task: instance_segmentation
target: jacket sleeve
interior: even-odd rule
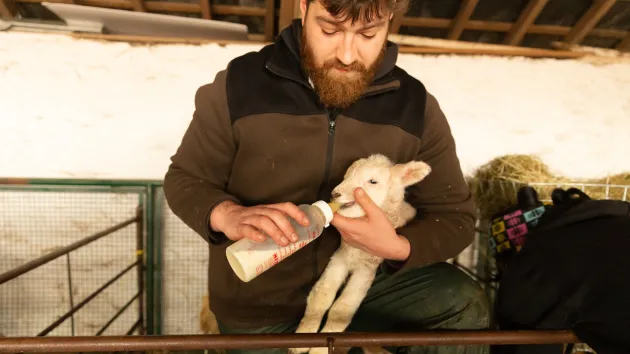
[[[419,211],[416,218],[397,230],[398,234],[407,238],[412,246],[409,258],[403,262],[388,260],[382,263],[383,270],[389,274],[448,260],[456,256],[473,242],[475,228],[475,207],[472,195],[462,172],[456,150],[456,145],[446,118],[434,96],[427,92],[427,98],[424,121],[425,126],[419,151],[416,158],[429,164],[433,170],[424,180],[408,188],[407,200]]]
[[[209,216],[215,206],[224,201],[229,200],[240,203],[236,197],[227,193],[226,188],[232,168],[236,147],[227,101],[226,86],[226,71],[221,71],[216,76],[214,81],[197,89],[194,99],[195,108],[192,119],[175,154],[171,158],[171,163],[164,178],[164,191],[166,200],[171,210],[187,225],[209,242],[215,244],[224,243],[227,239],[224,234],[213,232],[210,227]]]

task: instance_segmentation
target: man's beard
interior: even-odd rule
[[[306,27],[303,27],[301,43],[300,48],[301,52],[302,64],[307,74],[312,81],[314,87],[322,103],[327,107],[342,108],[346,108],[356,102],[373,80],[376,72],[385,54],[386,42],[384,42],[378,57],[372,65],[368,68],[357,61],[347,66],[335,58],[327,61],[321,66],[316,65],[314,59],[313,51],[307,40],[306,31]],[[334,78],[330,75],[333,70],[336,71],[337,68],[347,70],[347,75],[340,72]]]

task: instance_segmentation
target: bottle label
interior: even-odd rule
[[[293,254],[307,245],[317,237],[317,233],[315,228],[309,228],[309,232],[307,240],[299,240],[284,247],[279,248],[274,252],[266,259],[260,263],[256,265],[255,270],[257,276],[261,274],[267,270]],[[256,245],[252,245],[248,250],[248,254],[251,254]],[[272,239],[268,239],[266,242],[276,244]]]

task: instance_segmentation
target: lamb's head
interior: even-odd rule
[[[354,190],[360,186],[377,206],[389,212],[394,212],[404,203],[405,188],[421,181],[431,172],[430,166],[421,161],[413,161],[402,164],[395,164],[385,156],[380,154],[376,154],[356,160],[345,173],[343,181],[333,189],[331,196],[333,201],[342,204],[338,212],[341,216],[357,218],[366,214],[359,204],[355,203]]]

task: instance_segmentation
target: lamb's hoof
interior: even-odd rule
[[[289,354],[301,354],[308,353],[310,349],[311,348],[291,348],[288,350]]]
[[[314,348],[310,349],[309,354],[327,354],[328,352],[328,348],[323,348],[319,347],[321,348]]]

